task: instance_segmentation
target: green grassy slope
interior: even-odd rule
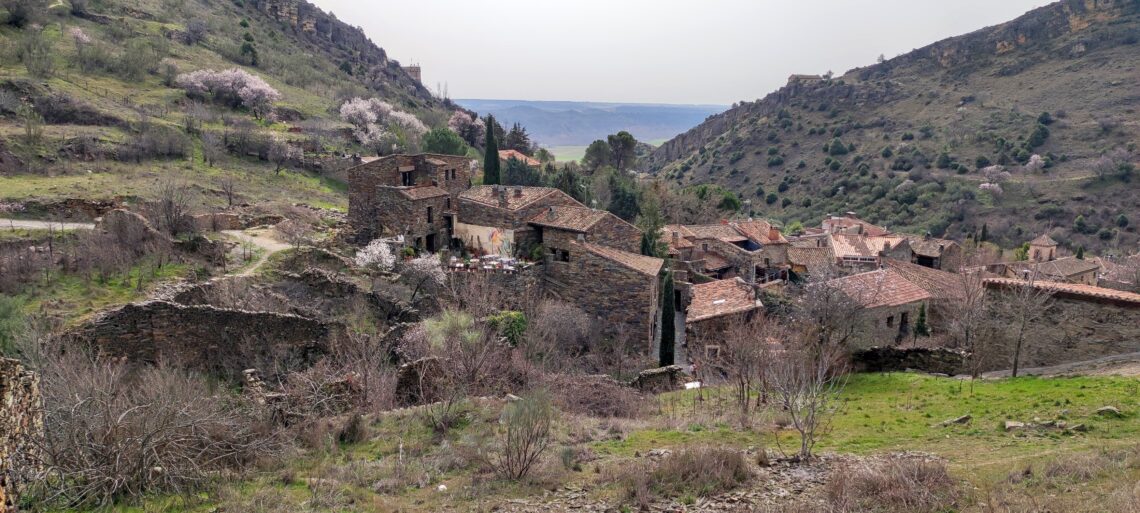
[[[449,108],[410,77],[360,31],[300,0],[211,1],[207,0],[88,0],[85,13],[70,10],[67,2],[56,5],[25,27],[0,24],[0,153],[0,199],[123,198],[147,199],[155,194],[155,184],[172,177],[197,190],[202,209],[224,205],[219,183],[224,175],[235,177],[240,202],[302,202],[326,206],[344,206],[343,188],[318,172],[342,154],[358,151],[344,135],[336,112],[341,102],[354,96],[380,98],[434,126],[444,123]],[[249,113],[210,102],[198,107],[181,91],[170,86],[172,75],[202,69],[226,69],[235,67],[257,74],[283,95],[276,105],[278,122],[255,120]],[[258,156],[232,150],[210,167],[204,161],[202,132],[229,138],[244,125],[254,139],[282,138],[305,149],[304,162],[293,162],[278,175],[262,151]],[[116,158],[116,151],[152,131],[181,134],[189,110],[200,109],[201,128],[176,138],[186,149],[171,157]],[[32,75],[25,50],[37,25],[43,29],[40,38],[49,50],[52,73]],[[40,138],[26,139],[27,119],[20,103],[31,103],[43,119]],[[182,41],[192,22],[204,24],[206,37],[189,46]],[[80,30],[92,39],[81,54],[72,31]],[[257,52],[257,65],[240,47],[249,42]],[[71,107],[52,114],[45,105],[62,103]],[[0,7],[0,21],[8,16]]]
[[[819,83],[791,84],[756,102],[746,102],[661,146],[647,162],[651,171],[682,184],[713,182],[727,185],[754,202],[754,209],[772,218],[816,224],[825,214],[856,210],[869,220],[900,229],[961,237],[988,224],[990,234],[1010,246],[1047,230],[1069,247],[1133,247],[1138,239],[1134,224],[1140,202],[1140,176],[1097,178],[1094,162],[1106,152],[1122,151],[1121,163],[1140,161],[1136,148],[1139,75],[1140,1],[1091,3],[1068,0],[1039,9],[1011,22],[952,39]],[[1011,174],[1000,197],[977,188],[987,180],[980,169],[1001,162]],[[1049,164],[1042,170],[1027,170],[1022,166],[1036,153]],[[1031,140],[1045,111],[1047,137]],[[838,138],[845,150],[836,152],[829,146]],[[1121,213],[1130,218],[1127,227],[1116,224]],[[1087,224],[1078,231],[1073,224],[1082,215]]]

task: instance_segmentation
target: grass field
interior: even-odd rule
[[[760,413],[749,430],[739,428],[729,393],[710,389],[666,394],[651,401],[647,417],[630,421],[563,416],[556,440],[538,477],[517,484],[478,477],[470,454],[498,420],[498,403],[471,407],[467,420],[441,438],[434,435],[415,413],[385,414],[370,421],[370,441],[356,444],[330,443],[290,462],[190,498],[156,498],[141,507],[118,507],[115,511],[187,511],[248,510],[263,502],[293,511],[327,498],[327,511],[453,511],[495,505],[512,498],[542,495],[544,491],[568,485],[589,488],[593,496],[609,501],[620,491],[606,478],[651,450],[708,444],[740,448],[767,447],[771,451],[794,446],[793,431],[772,428],[780,412]],[[853,376],[842,398],[841,408],[817,451],[867,455],[899,451],[923,451],[945,457],[953,474],[973,490],[988,490],[1011,474],[1066,458],[1083,458],[1116,450],[1134,451],[1140,442],[1138,379],[1119,377],[1023,378],[972,382],[914,374],[869,374]],[[1069,511],[1099,511],[1090,499],[1140,478],[1140,467],[1115,473],[1096,473],[1077,486],[1050,492],[1067,504],[1089,503],[1092,508]],[[586,472],[565,471],[556,461],[563,447],[585,447],[597,457]],[[1088,432],[1031,429],[1006,432],[1002,425],[1007,419],[1028,422],[1063,419],[1071,425],[1084,424]],[[1110,404],[1125,413],[1122,418],[1098,416],[1095,409]],[[941,426],[942,421],[967,414],[974,416],[968,424]],[[970,499],[961,511],[980,511],[981,497]],[[394,481],[401,484],[375,493],[372,488]],[[442,494],[434,489],[442,483],[455,492]],[[1034,483],[1020,485],[1026,494],[1035,493]],[[480,490],[472,497],[461,491],[472,485]],[[419,477],[396,479],[397,474]]]

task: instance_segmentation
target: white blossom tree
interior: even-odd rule
[[[446,275],[438,256],[431,254],[424,254],[405,263],[401,271],[402,276],[414,287],[410,301],[414,302],[418,294],[427,286],[442,286],[446,280]]]
[[[201,96],[212,95],[215,100],[235,107],[242,106],[248,109],[258,120],[271,113],[274,102],[280,100],[281,94],[260,77],[238,68],[231,69],[220,71],[205,69],[178,75],[175,79],[175,85],[193,96]]]
[[[382,240],[378,239],[372,241],[368,245],[357,252],[354,259],[356,265],[363,268],[372,270],[389,271],[393,269],[396,262],[396,258],[388,243]]]

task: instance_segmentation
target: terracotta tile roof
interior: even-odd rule
[[[861,228],[861,234],[869,236],[880,236],[887,235],[891,233],[888,229],[870,223],[850,215],[842,217],[834,216],[824,220],[823,224],[825,229],[833,233],[859,233]]]
[[[1030,245],[1049,246],[1058,246],[1058,243],[1046,234],[1043,234],[1030,242]]]
[[[891,270],[923,289],[934,299],[957,299],[965,297],[967,282],[961,275],[933,269],[915,264],[888,259],[882,263],[886,268]]]
[[[692,286],[692,301],[688,309],[687,322],[693,322],[756,310],[763,307],[760,301],[756,299],[753,289],[738,278],[729,280],[720,280]]]
[[[893,248],[907,239],[899,236],[883,236],[873,237],[855,234],[830,234],[829,239],[829,244],[837,258],[871,258],[876,257],[889,246]]]
[[[1031,285],[1036,288],[1078,296],[1100,299],[1105,299],[1132,304],[1140,306],[1140,294],[1082,284],[1041,281],[1035,281]],[[1017,279],[1001,278],[987,278],[984,283],[990,287],[1030,286],[1030,282]]]
[[[828,245],[828,241],[826,235],[814,235],[810,236],[800,236],[789,239],[789,242],[792,247],[809,248],[815,248]]]
[[[731,265],[728,260],[723,256],[713,252],[706,252],[703,259],[704,261],[704,270],[718,270],[725,269],[732,266]]]
[[[881,269],[879,270],[854,275],[825,282],[825,286],[835,287],[865,308],[873,308],[904,305],[912,303],[931,299],[931,295],[925,290],[892,269]]]
[[[656,276],[660,273],[664,264],[664,260],[657,258],[627,252],[612,248],[589,243],[577,243],[593,254],[620,264],[645,275]],[[604,279],[604,277],[596,277],[600,279]]]
[[[541,166],[541,162],[516,150],[510,149],[512,150],[499,150],[498,152],[500,160],[506,161],[513,158],[523,162],[530,166],[536,167]]]
[[[584,233],[604,218],[613,215],[606,211],[582,207],[553,206],[529,219],[529,223],[537,225]]]
[[[738,232],[755,241],[762,244],[788,244],[787,239],[772,225],[768,222],[763,220],[750,220],[731,224]]]
[[[794,245],[788,248],[788,259],[794,265],[806,267],[807,273],[815,275],[824,275],[831,270],[835,263],[835,257],[831,247],[798,247]]]
[[[539,200],[555,194],[570,197],[558,189],[545,187],[530,187],[483,185],[473,187],[460,194],[460,199],[475,202],[494,207],[499,207],[499,193],[495,190],[502,187],[506,192],[508,210],[516,210],[527,206]]]
[[[661,237],[668,245],[670,252],[678,252],[683,249],[693,248],[696,245],[686,237],[686,233],[692,234],[683,225],[667,225],[662,228]]]
[[[426,186],[404,187],[397,188],[401,193],[404,196],[412,200],[420,200],[450,195],[447,191],[437,186],[431,185]]]

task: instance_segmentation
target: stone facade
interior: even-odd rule
[[[39,385],[39,377],[34,373],[25,369],[17,360],[0,359],[0,512],[15,512],[20,492],[24,486],[31,482],[39,468],[39,453],[37,441],[43,434],[42,400]]]
[[[647,268],[639,270],[600,253],[595,246],[571,243],[566,262],[548,256],[546,264],[547,272],[546,289],[561,300],[574,304],[588,314],[604,321],[601,327],[604,336],[624,336],[633,341],[646,341],[640,350],[647,353],[655,350],[660,299],[660,281],[657,275],[663,265],[662,260],[630,254],[620,255],[641,261],[656,261],[657,270]]]
[[[470,249],[478,249],[475,239],[480,239],[484,246],[482,250],[493,253],[502,252],[501,247],[508,247],[507,253],[526,254],[534,245],[539,243],[539,232],[528,223],[532,218],[551,207],[583,207],[580,203],[568,195],[556,189],[534,187],[482,186],[470,190],[460,196],[456,228],[456,234]],[[482,238],[493,231],[498,233],[505,245],[496,245]]]
[[[188,367],[225,374],[239,372],[251,364],[250,360],[272,357],[290,358],[305,361],[323,353],[332,334],[328,324],[295,315],[225,309],[202,305],[188,306],[158,300],[128,305],[104,313],[72,332],[70,336],[79,343],[91,343],[103,355],[148,363],[165,361]]]
[[[872,347],[864,350],[856,351],[852,354],[852,364],[856,372],[900,372],[908,370],[917,370],[925,372],[952,375],[956,375],[967,372],[968,354],[948,349],[936,348],[907,348],[885,347]]]
[[[448,246],[451,235],[450,225],[445,213],[450,210],[452,199],[441,188],[429,187],[425,189],[436,189],[425,194],[420,194],[420,188],[412,189],[382,187],[377,190],[376,204],[380,206],[372,220],[384,229],[379,235],[404,235],[408,245],[431,252],[435,252]]]
[[[409,224],[422,228],[442,226],[444,214],[455,209],[459,194],[471,187],[472,161],[464,157],[429,154],[415,155],[392,155],[358,165],[348,170],[349,190],[349,209],[348,220],[355,233],[357,242],[364,243],[387,234],[423,238],[425,246],[429,235],[440,237],[449,236],[438,231],[404,231]],[[400,217],[404,212],[392,212],[398,208],[413,209],[414,218]],[[431,223],[427,219],[426,206],[433,206]],[[400,206],[410,201],[419,205]],[[421,203],[429,199],[434,200],[430,205]],[[446,240],[439,240],[439,245],[446,246]]]
[[[542,226],[538,228],[539,240],[552,255],[555,251],[567,251],[571,243],[579,241],[615,248],[626,252],[635,253],[640,251],[641,231],[635,227],[608,213],[608,215],[584,232],[563,229],[550,226]]]

